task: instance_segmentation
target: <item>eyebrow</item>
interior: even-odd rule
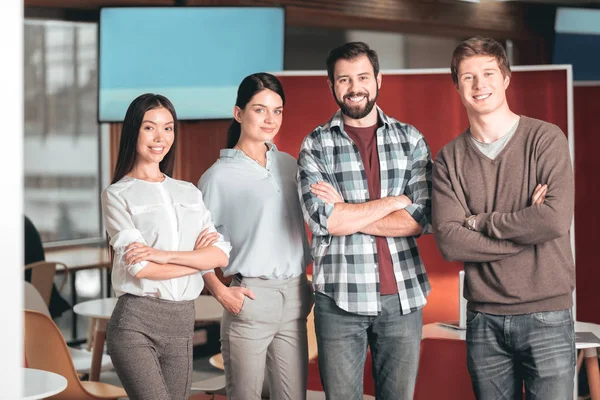
[[[360,76],[369,75],[372,73],[370,72],[364,71],[366,72],[362,72],[356,75]],[[350,77],[350,75],[338,75],[336,79],[344,78],[346,77]]]
[[[156,123],[150,120],[144,120],[143,119],[142,124],[146,123],[150,123],[151,124],[156,125]],[[172,124],[175,122],[173,121],[169,121],[171,122],[168,122],[164,125]]]
[[[263,107],[268,108],[268,106],[258,103],[255,103],[251,105],[254,106],[259,106]],[[277,108],[275,109],[283,108],[283,106],[279,106],[274,108]]]
[[[491,71],[498,71],[501,69],[497,68],[486,68],[482,71],[486,72]],[[460,76],[462,76],[468,74],[473,74],[473,72],[467,71],[460,74]]]

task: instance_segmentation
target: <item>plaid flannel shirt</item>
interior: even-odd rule
[[[374,237],[360,232],[345,236],[331,236],[328,230],[328,219],[334,208],[310,192],[310,185],[323,180],[334,186],[346,203],[363,203],[370,200],[367,181],[358,148],[344,131],[342,115],[339,109],[329,122],[317,128],[303,140],[298,160],[299,170],[298,175],[301,203],[305,220],[313,234],[311,248],[314,260],[313,273],[314,289],[333,298],[339,307],[349,312],[364,315],[377,315],[381,310],[379,291],[379,273],[377,267],[377,251]],[[407,195],[413,203],[404,209],[423,226],[423,233],[431,233],[431,183],[432,163],[429,148],[422,135],[416,128],[387,116],[377,107],[379,118],[383,125],[377,129],[377,147],[380,163],[381,197]],[[403,315],[424,307],[430,289],[430,285],[417,248],[416,237],[386,237],[391,253]]]

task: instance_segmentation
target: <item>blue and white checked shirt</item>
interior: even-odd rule
[[[314,260],[313,283],[315,289],[333,298],[339,307],[349,312],[364,315],[377,315],[381,308],[379,293],[379,278],[376,243],[373,236],[361,233],[344,236],[331,236],[328,230],[328,219],[334,208],[310,192],[310,185],[320,181],[325,181],[333,185],[346,203],[363,203],[370,200],[367,181],[358,148],[344,130],[342,115],[339,109],[329,122],[317,128],[303,140],[298,160],[299,170],[298,175],[300,195],[304,218],[313,234],[312,241],[312,252]],[[380,121],[384,124],[377,129],[377,147],[380,161],[381,197],[407,195],[413,203],[406,208],[407,212],[423,226],[423,233],[431,233],[431,181],[432,165],[430,152],[423,136],[416,128],[387,116],[377,107]],[[416,237],[387,237],[390,250],[403,314],[407,314],[423,307],[430,289],[430,285],[417,248]]]

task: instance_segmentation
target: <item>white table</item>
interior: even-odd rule
[[[582,350],[586,365],[586,370],[588,378],[588,382],[590,390],[591,400],[600,400],[600,373],[597,359],[598,355],[597,348],[600,347],[596,344],[576,341],[576,349]],[[451,328],[435,323],[423,325],[422,338],[440,338],[460,340],[466,340],[466,331]],[[575,332],[592,332],[600,339],[600,325],[597,324],[575,321]]]
[[[112,298],[97,299],[79,303],[74,306],[73,310],[76,314],[93,318],[95,319],[95,334],[92,351],[92,363],[90,373],[90,381],[99,381],[100,367],[106,336],[106,330],[107,324],[117,303],[117,298],[111,297]],[[204,295],[198,297],[195,301],[195,321],[220,321],[223,313],[223,308],[214,297]]]
[[[67,385],[67,379],[60,375],[52,372],[29,368],[22,368],[24,380],[23,395],[23,400],[30,400],[41,399],[49,397],[59,393],[66,389]]]

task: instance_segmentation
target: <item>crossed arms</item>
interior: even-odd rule
[[[165,251],[156,249],[147,245],[139,230],[135,226],[124,202],[118,195],[105,191],[102,196],[103,213],[107,231],[111,239],[111,245],[115,253],[115,258],[122,262],[127,272],[139,279],[161,280],[175,278],[190,275],[217,267],[228,265],[230,245],[222,240],[211,221],[208,212],[205,213],[206,217],[203,223],[203,230],[196,240],[194,251]]]
[[[437,245],[444,258],[453,261],[476,262],[488,262],[504,259],[520,252],[526,248],[552,240],[568,234],[573,214],[574,198],[573,176],[567,142],[563,133],[559,131],[544,136],[538,148],[535,170],[538,183],[532,193],[530,205],[520,210],[512,212],[492,212],[475,215],[468,209],[465,195],[462,191],[462,185],[447,166],[453,162],[446,159],[448,153],[440,152],[433,168],[432,225]]]
[[[142,279],[161,280],[190,275],[203,271],[211,270],[216,267],[225,267],[228,263],[228,256],[219,248],[212,245],[218,241],[219,237],[218,232],[209,232],[208,227],[201,232],[196,241],[195,246],[193,251],[162,251],[146,245],[140,242],[135,242],[126,247],[124,258],[125,263],[129,265],[134,265],[147,260],[147,265],[134,275],[137,279]]]
[[[309,135],[304,141],[298,158],[299,172],[299,192],[305,220],[313,234],[339,236],[350,235],[358,232],[377,236],[394,237],[420,235],[429,225],[430,196],[431,188],[431,163],[429,151],[424,141],[420,141],[414,152],[409,181],[403,195],[386,197],[361,203],[347,203],[340,194],[341,190],[335,189],[344,183],[335,181],[331,166],[325,161],[320,143]]]

